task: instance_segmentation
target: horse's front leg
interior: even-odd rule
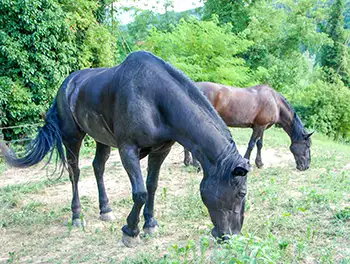
[[[201,168],[200,164],[196,158],[194,157],[192,153],[190,153],[190,151],[184,148],[184,163],[186,166],[190,166],[191,165],[195,167],[196,169],[197,167],[197,171],[200,172]]]
[[[256,143],[257,139],[258,130],[255,128],[253,128],[253,132],[250,139],[247,150],[244,156],[244,158],[248,159],[249,160],[250,160],[250,156],[253,149]]]
[[[124,167],[128,174],[132,187],[132,196],[134,204],[130,213],[127,219],[127,225],[123,226],[122,230],[123,232],[123,242],[127,247],[131,247],[136,245],[139,239],[138,234],[139,236],[140,231],[138,227],[140,211],[142,207],[146,202],[147,198],[147,192],[143,180],[140,167],[139,156],[140,151],[137,147],[132,145],[122,146],[119,149],[121,160]]]
[[[164,160],[170,151],[173,144],[173,142],[167,144],[161,149],[150,153],[148,159],[148,172],[146,184],[147,187],[148,197],[146,204],[144,208],[144,213],[145,223],[143,227],[145,233],[151,235],[156,232],[158,225],[157,221],[154,217],[154,199],[156,190],[158,185],[158,181],[160,168]]]
[[[258,140],[256,144],[257,146],[257,154],[255,162],[256,166],[259,168],[263,167],[264,164],[263,164],[261,156],[261,151],[263,144],[263,137],[261,136],[259,140]]]
[[[199,172],[201,171],[201,166],[199,162],[194,156],[192,153],[192,166],[196,168],[198,173]]]
[[[263,163],[261,157],[261,151],[263,144],[263,139],[264,129],[265,131],[266,127],[257,127],[259,128],[254,128],[256,132],[256,139],[257,153],[255,161],[256,166],[259,168],[263,167]]]

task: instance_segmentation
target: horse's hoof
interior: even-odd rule
[[[122,243],[127,247],[132,248],[137,246],[140,242],[140,238],[139,236],[133,237],[126,235],[123,231]]]
[[[73,219],[72,221],[72,225],[73,227],[77,227],[79,228],[84,227],[86,226],[86,222],[85,219],[81,219],[80,218],[76,219]]]
[[[257,168],[259,168],[259,169],[263,167],[265,165],[262,163],[256,163]]]
[[[110,222],[110,221],[114,221],[116,218],[113,212],[108,212],[106,213],[101,213],[99,219],[103,221]]]
[[[157,226],[153,226],[155,227],[151,227],[145,228],[143,230],[145,235],[153,236],[158,230],[160,228]]]
[[[194,166],[196,169],[197,173],[201,172],[201,167],[199,166]]]

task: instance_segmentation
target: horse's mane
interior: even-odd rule
[[[285,106],[293,113],[292,130],[292,140],[295,141],[303,139],[307,133],[306,132],[303,124],[299,117],[293,108],[286,99],[286,98],[276,91],[274,92],[277,94],[278,94]]]
[[[212,118],[207,120],[212,123],[219,131],[223,132],[227,139],[232,143],[233,141],[231,133],[227,126],[212,105],[207,97],[203,95],[203,94],[191,79],[178,69],[174,67],[170,64],[157,57],[159,59],[164,63],[169,73],[186,89],[188,94],[191,98],[191,100],[202,106],[207,106],[205,107],[200,107],[200,110],[205,111],[208,116]],[[215,119],[214,123],[212,119]]]
[[[185,92],[195,104],[199,105],[198,110],[203,112],[204,116],[208,117],[207,121],[211,123],[221,134],[227,138],[229,142],[233,142],[231,134],[228,128],[224,122],[206,97],[202,93],[199,89],[190,78],[185,75],[185,74],[162,59],[149,52],[145,51],[141,51],[130,54],[124,62],[124,67],[125,75],[128,74],[129,67],[132,67],[133,73],[135,70],[135,64],[126,65],[135,58],[144,57],[142,65],[137,65],[138,69],[143,69],[152,68],[152,71],[159,71],[159,74],[163,76],[167,73],[172,77],[172,81],[178,84],[178,87]]]
[[[232,142],[232,143],[225,147],[225,148],[217,158],[217,162],[216,165],[211,169],[216,170],[209,173],[212,175],[221,175],[222,177],[226,177],[231,174],[234,169],[236,165],[240,163],[239,158],[241,157],[238,152],[238,151],[234,142]]]

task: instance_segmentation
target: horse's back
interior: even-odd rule
[[[278,107],[276,100],[275,91],[271,88],[264,85],[260,85],[248,88],[239,88],[227,86],[220,84],[205,82],[196,83],[205,95],[213,105],[228,126],[237,127],[244,127],[263,126],[275,123],[278,119]]]
[[[117,147],[122,139],[143,138],[142,135],[148,135],[150,142],[155,135],[157,128],[154,122],[159,119],[155,103],[155,98],[162,91],[157,91],[157,87],[152,86],[151,70],[147,67],[150,67],[155,71],[162,71],[154,58],[146,53],[140,52],[129,56],[126,60],[117,67],[109,68],[99,68],[83,70],[73,74],[66,86],[64,94],[69,108],[74,120],[80,129],[102,143]]]
[[[169,131],[174,129],[187,130],[188,123],[183,120],[195,119],[204,114],[213,118],[219,118],[215,112],[196,87],[185,75],[151,53],[145,52],[137,52],[130,55],[118,67],[101,69],[88,69],[72,74],[66,84],[61,93],[73,119],[80,129],[94,138],[101,143],[117,147],[121,141],[132,141],[143,147],[148,147],[160,141],[167,141],[172,139],[174,135]],[[225,128],[223,121],[220,127]],[[220,124],[220,118],[217,123]]]
[[[257,100],[259,100],[259,110],[255,118],[254,123],[257,126],[269,126],[278,122],[279,118],[280,107],[279,106],[279,98],[278,94],[275,90],[270,87],[266,85],[259,85],[249,88],[249,89],[257,91]]]

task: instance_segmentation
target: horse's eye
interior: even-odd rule
[[[239,197],[243,199],[246,195],[246,192],[240,191],[238,194]]]

